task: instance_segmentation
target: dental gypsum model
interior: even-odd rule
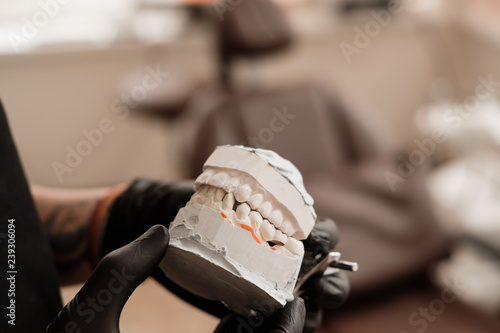
[[[196,192],[186,206],[182,208],[170,226],[170,247],[160,266],[169,278],[186,289],[204,298],[223,301],[231,310],[244,315],[263,308],[277,310],[293,299],[293,292],[304,254],[302,239],[308,236],[314,225],[316,218],[312,199],[304,188],[300,172],[288,161],[271,151],[240,146],[223,146],[217,148],[205,163],[203,172],[194,183]]]

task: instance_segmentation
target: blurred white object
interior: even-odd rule
[[[477,102],[477,107],[465,110],[444,101],[436,102],[420,113],[418,119],[420,129],[427,135],[437,128],[443,129],[449,138],[438,146],[436,159],[449,161],[436,169],[428,179],[428,187],[436,215],[444,230],[454,239],[456,246],[451,258],[439,264],[436,273],[436,282],[450,281],[459,278],[464,288],[457,293],[461,300],[488,312],[496,313],[500,311],[500,158],[500,106],[497,100],[490,99]]]
[[[500,239],[500,155],[497,151],[483,150],[448,163],[440,167],[429,177],[428,184],[429,191],[435,207],[436,213],[448,232],[454,234],[472,233],[477,234],[497,233]],[[500,240],[498,245],[500,251]]]
[[[450,286],[450,282],[455,288],[451,291],[463,301],[477,308],[494,315],[498,315],[500,308],[500,262],[497,260],[486,255],[473,246],[462,244],[454,249],[452,256],[449,260],[440,264],[437,269],[434,275],[436,282],[444,288]]]
[[[137,13],[133,18],[132,29],[135,36],[142,41],[152,43],[165,43],[176,39],[183,31],[187,23],[188,17],[187,12],[181,9],[170,9],[168,10],[144,10]]]
[[[437,155],[435,156],[437,160],[444,159],[439,154],[444,155],[445,158],[461,156],[484,149],[493,149],[500,153],[500,131],[498,130],[500,123],[500,104],[498,100],[493,98],[482,100],[476,99],[477,103],[473,108],[468,108],[462,103],[454,102],[447,100],[439,100],[421,109],[417,114],[416,119],[419,130],[426,136],[430,137],[435,129],[442,129],[448,137],[446,141],[438,146]],[[472,95],[470,98],[476,98]]]
[[[29,52],[37,48],[64,44],[71,45],[85,44],[106,45],[116,40],[123,22],[127,21],[136,10],[137,0],[113,0],[105,1],[73,0],[64,5],[57,2],[41,2],[21,0],[13,2],[17,5],[13,6],[11,1],[0,3],[0,49],[0,53],[18,53]],[[24,40],[16,46],[16,41]]]
[[[171,41],[183,31],[188,18],[184,10],[177,8],[157,8],[157,10],[141,10],[141,0],[110,0],[105,2],[93,0],[73,0],[64,5],[57,2],[40,2],[20,0],[13,2],[0,2],[0,54],[28,53],[41,48],[48,49],[55,52],[105,47],[117,42],[130,40],[151,43],[166,43]]]

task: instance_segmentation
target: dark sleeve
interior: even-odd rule
[[[35,332],[41,330],[55,317],[62,307],[57,278],[47,238],[45,236],[40,223],[9,127],[3,107],[0,101],[0,253],[0,278],[2,285],[0,298],[1,302],[1,311],[0,332]],[[13,220],[15,235],[15,262],[8,262],[9,226],[9,220]],[[15,299],[15,327],[8,323],[9,317],[5,315],[14,311],[8,308]],[[9,281],[16,282],[11,284],[6,278],[15,277]]]

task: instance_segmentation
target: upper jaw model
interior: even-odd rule
[[[275,311],[293,299],[293,292],[304,254],[303,244],[300,240],[305,239],[313,228],[316,218],[312,199],[305,190],[300,173],[292,164],[272,151],[238,146],[221,146],[216,149],[205,163],[203,172],[195,181],[195,193],[185,207],[181,209],[170,226],[170,246],[160,266],[171,280],[193,293],[208,299],[221,301],[233,311],[245,315],[255,310]]]

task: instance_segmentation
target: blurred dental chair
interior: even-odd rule
[[[383,9],[387,9],[391,4],[391,0],[344,0],[340,2],[339,7],[345,14],[349,14],[356,11],[362,10]]]
[[[217,28],[219,60],[219,70],[220,80],[225,88],[231,88],[231,67],[233,60],[239,57],[250,58],[266,55],[286,49],[290,45],[293,40],[291,30],[284,13],[280,7],[269,0],[254,0],[250,1],[238,1],[233,7],[225,8],[221,8],[219,12]]]
[[[425,184],[428,167],[422,164],[409,176],[391,188],[385,177],[387,171],[397,175],[399,148],[390,131],[378,119],[374,110],[359,104],[359,98],[352,98],[340,92],[331,93],[313,85],[302,85],[273,91],[234,94],[208,114],[199,131],[192,163],[191,177],[196,177],[201,173],[203,163],[217,145],[240,144],[274,150],[297,166],[302,172],[306,188],[315,200],[315,206],[318,216],[327,216],[335,220],[339,228],[340,240],[338,249],[346,259],[359,262],[360,270],[350,275],[351,297],[342,308],[325,313],[321,332],[423,332],[462,332],[491,333],[500,331],[500,326],[497,321],[464,305],[455,299],[448,303],[443,303],[451,298],[451,291],[460,292],[459,284],[442,290],[431,282],[428,272],[433,263],[447,255],[447,243],[430,210]],[[423,317],[420,309],[427,309],[428,317]],[[444,309],[437,308],[437,304],[444,304]],[[439,311],[439,317],[433,313]]]
[[[254,0],[250,1],[222,1],[215,3],[208,1],[199,1],[198,5],[194,4],[189,8],[201,12],[193,17],[197,19],[209,19],[215,30],[217,45],[215,49],[217,53],[219,82],[208,83],[200,81],[194,73],[173,73],[173,79],[165,80],[162,85],[151,92],[141,101],[134,101],[138,105],[133,108],[138,112],[151,116],[158,116],[170,122],[185,113],[192,101],[194,95],[211,95],[211,100],[222,98],[231,93],[233,87],[231,68],[234,61],[239,58],[249,59],[264,56],[284,50],[291,44],[293,39],[290,27],[281,8],[270,0]],[[130,75],[122,90],[127,93],[136,85],[140,84],[142,77]],[[170,83],[175,80],[175,84]]]

